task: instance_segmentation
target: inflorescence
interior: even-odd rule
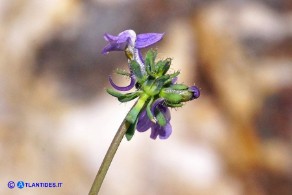
[[[106,54],[112,51],[124,51],[128,60],[129,68],[129,72],[121,71],[117,71],[117,74],[124,75],[130,78],[131,80],[129,85],[124,87],[116,85],[109,76],[109,82],[114,89],[107,89],[107,92],[111,95],[115,97],[121,102],[126,102],[138,98],[138,100],[134,106],[126,116],[126,121],[129,127],[126,133],[126,137],[129,141],[133,136],[136,129],[141,132],[151,129],[150,138],[155,139],[159,136],[160,139],[166,139],[172,134],[172,127],[170,123],[171,117],[169,107],[174,108],[183,106],[183,103],[191,100],[196,99],[200,96],[200,91],[198,87],[194,86],[189,87],[183,84],[177,84],[177,79],[180,72],[168,73],[171,63],[171,59],[167,58],[163,60],[156,61],[157,51],[150,49],[146,54],[145,58],[142,57],[141,49],[148,47],[158,42],[163,38],[164,34],[154,33],[137,34],[132,30],[126,30],[115,36],[114,36],[107,33],[103,36],[108,43],[101,53]],[[137,89],[133,92],[121,93],[121,91],[126,92],[135,87]]]

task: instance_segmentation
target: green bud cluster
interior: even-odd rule
[[[132,137],[138,120],[138,116],[142,109],[146,109],[148,116],[150,120],[155,121],[161,126],[165,126],[167,122],[162,113],[159,113],[154,117],[151,111],[151,106],[153,102],[159,98],[163,98],[165,106],[170,107],[181,107],[184,102],[194,99],[192,91],[190,91],[188,86],[181,84],[176,84],[172,81],[177,79],[177,76],[181,73],[178,71],[170,74],[166,74],[170,68],[171,64],[171,59],[169,58],[156,62],[157,51],[150,49],[146,54],[144,66],[141,66],[138,62],[134,60],[130,60],[129,64],[132,76],[136,79],[136,85],[137,90],[133,92],[123,94],[113,89],[107,89],[107,92],[111,95],[115,97],[121,102],[125,102],[130,101],[138,97],[140,98],[135,105],[131,110],[126,117],[127,122],[129,122],[130,126],[129,130],[127,131],[126,136],[129,140]],[[116,73],[123,75],[128,75],[124,72],[120,71]]]
[[[188,86],[181,84],[173,84],[172,80],[178,76],[181,72],[175,72],[171,74],[166,74],[171,66],[171,59],[169,58],[155,62],[157,55],[157,51],[151,49],[147,52],[145,60],[145,66],[141,67],[135,60],[131,60],[129,65],[133,75],[135,76],[137,89],[135,92],[123,94],[115,90],[111,89],[107,89],[107,92],[111,95],[118,98],[119,102],[125,102],[130,101],[138,97],[142,94],[155,98],[155,99],[160,97],[165,99],[166,105],[170,107],[180,107],[184,104],[181,103],[192,100],[193,95],[191,91],[188,90]],[[126,73],[119,70],[117,73],[123,75],[127,75]],[[146,71],[142,70],[144,67]]]

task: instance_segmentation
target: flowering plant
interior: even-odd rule
[[[137,101],[126,116],[110,147],[102,165],[98,173],[95,181],[99,179],[99,184],[93,184],[91,192],[93,192],[94,188],[98,191],[103,179],[100,175],[105,174],[116,151],[124,135],[128,140],[132,139],[136,129],[141,132],[151,129],[150,138],[155,139],[159,136],[160,139],[166,139],[172,134],[172,127],[170,123],[171,116],[169,108],[181,107],[186,102],[200,97],[200,90],[195,86],[189,87],[183,84],[177,84],[177,79],[180,72],[176,71],[168,74],[171,64],[172,59],[168,58],[162,60],[156,61],[157,51],[150,49],[146,54],[145,58],[142,57],[141,49],[151,46],[162,39],[165,34],[155,33],[136,34],[133,30],[126,30],[115,36],[105,33],[104,38],[108,43],[101,53],[106,54],[112,51],[124,51],[128,60],[129,68],[129,72],[117,70],[117,74],[128,76],[131,80],[129,86],[117,86],[109,76],[109,81],[113,89],[109,88],[106,90],[109,94],[115,97],[121,102],[128,102],[138,97]],[[135,91],[129,92],[129,91],[135,87]],[[106,157],[110,155],[108,159]],[[107,168],[102,168],[107,166]]]

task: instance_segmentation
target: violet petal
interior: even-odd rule
[[[129,77],[131,78],[131,81],[129,85],[128,86],[124,86],[124,87],[116,85],[113,81],[111,77],[109,75],[109,81],[112,87],[117,90],[122,91],[128,91],[132,89],[135,85],[136,81],[134,77],[133,76]]]
[[[138,56],[140,60],[144,65],[145,61],[145,59],[144,61],[141,50],[138,50]]]
[[[193,92],[193,96],[192,99],[196,99],[200,96],[200,92],[199,88],[195,86],[191,86],[191,88],[190,86],[188,90],[192,92]]]
[[[171,135],[172,131],[172,127],[170,123],[167,123],[164,127],[160,127],[159,130],[159,138],[162,139],[166,139]]]
[[[132,45],[133,47],[136,40],[136,35],[135,31],[131,30],[126,30],[122,32],[118,35],[118,38],[117,43],[123,43],[127,42],[125,43]]]
[[[150,128],[153,124],[149,119],[147,115],[146,110],[143,110],[140,115],[138,121],[136,129],[137,127],[137,131],[142,132],[144,132]]]
[[[150,138],[155,139],[156,139],[159,134],[159,130],[160,126],[158,125],[154,125],[151,127],[151,131]]]
[[[114,36],[107,33],[104,34],[104,39],[109,42],[102,51],[102,54],[106,54],[111,51],[124,51],[128,45],[130,45],[134,46],[134,44],[136,40],[136,33],[132,30],[128,30],[121,32],[118,36]]]
[[[165,118],[167,122],[169,122],[171,118],[171,116],[170,111],[168,107],[162,104],[161,104],[156,107],[160,110],[158,111],[161,111]]]
[[[167,122],[169,122],[171,118],[170,111],[168,107],[162,104],[164,100],[163,98],[157,98],[159,99],[155,100],[151,107],[151,111],[154,116],[156,115],[155,112],[156,107],[158,109],[160,110],[158,111],[161,111],[165,118]]]
[[[106,54],[111,51],[122,51],[126,48],[127,44],[128,43],[124,43],[118,44],[116,42],[112,42],[108,44],[107,44],[102,51],[102,54]]]
[[[151,107],[151,111],[154,116],[155,116],[155,108],[165,100],[163,98],[159,98],[153,102]]]
[[[104,34],[104,39],[109,42],[119,39],[117,38],[119,37],[111,35],[107,33]]]
[[[135,45],[136,48],[141,49],[139,48],[144,48],[149,46],[155,44],[155,43],[160,41],[164,35],[164,33],[147,33],[143,34],[138,34],[137,37]]]

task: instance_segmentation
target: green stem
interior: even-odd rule
[[[119,128],[114,138],[111,143],[111,144],[105,156],[97,174],[90,190],[89,195],[97,195],[100,189],[106,174],[108,170],[116,152],[126,132],[130,125],[130,123],[125,120],[127,119],[124,119]]]
[[[144,106],[149,97],[150,96],[146,94],[142,94],[139,98],[135,105],[134,106],[129,112],[126,117],[126,119],[129,123],[134,124],[141,110]]]

